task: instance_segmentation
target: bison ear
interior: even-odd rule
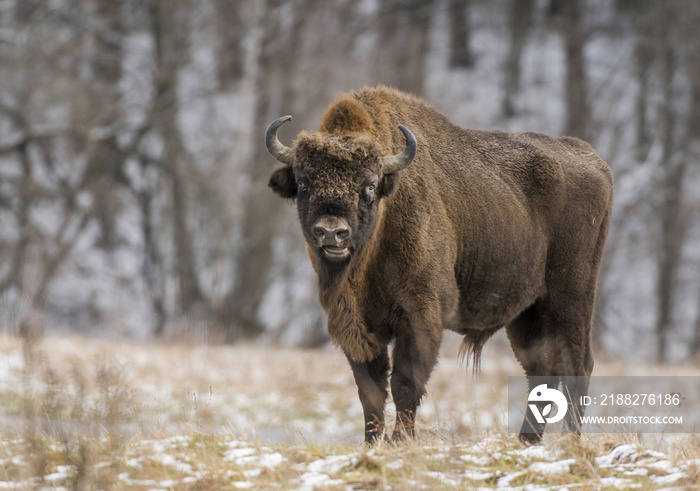
[[[391,195],[395,189],[398,182],[399,177],[399,173],[385,174],[382,178],[379,188],[379,198],[386,197]]]
[[[290,198],[295,198],[297,194],[297,187],[294,173],[291,167],[285,166],[273,172],[269,180],[268,185],[275,193],[283,198],[289,199]]]

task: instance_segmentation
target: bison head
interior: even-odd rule
[[[406,146],[400,154],[383,157],[376,143],[366,135],[358,133],[340,135],[322,132],[317,133],[301,132],[291,148],[281,144],[277,137],[277,131],[280,125],[290,120],[292,116],[286,116],[271,123],[266,132],[266,146],[271,155],[286,165],[272,174],[268,184],[275,193],[285,198],[295,199],[304,236],[312,253],[318,257],[320,264],[332,271],[342,271],[361,251],[371,237],[377,222],[380,200],[393,192],[397,179],[397,173],[408,166],[414,158],[417,147],[416,140],[412,133],[403,126],[398,126],[406,138]]]

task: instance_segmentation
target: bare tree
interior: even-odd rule
[[[217,77],[220,90],[229,90],[232,84],[242,78],[244,74],[243,42],[246,31],[244,26],[246,1],[215,0],[217,37],[219,44],[217,51]]]
[[[425,73],[425,66],[428,49],[428,30],[433,9],[433,0],[411,0],[407,1],[391,0],[381,0],[377,27],[378,31],[378,40],[376,52],[376,62],[378,81],[420,95],[424,95]]]
[[[562,28],[564,40],[566,72],[564,89],[566,108],[566,120],[564,130],[564,134],[578,137],[587,141],[590,137],[591,112],[588,99],[588,82],[584,56],[584,47],[586,40],[586,35],[584,23],[584,15],[583,0],[570,0],[562,2],[561,6],[562,18]]]
[[[510,38],[509,51],[504,66],[504,91],[502,107],[502,114],[506,117],[512,117],[517,113],[516,109],[514,99],[520,87],[521,69],[520,70],[521,57],[527,35],[532,26],[533,6],[533,0],[511,0],[508,16],[508,21]]]
[[[674,305],[678,288],[678,273],[682,259],[682,250],[687,236],[688,218],[685,208],[684,180],[690,163],[696,159],[697,143],[700,132],[699,100],[700,90],[697,65],[699,60],[697,55],[698,37],[695,23],[700,17],[697,7],[690,2],[681,1],[665,4],[659,12],[658,25],[658,55],[663,84],[662,89],[663,96],[657,111],[662,150],[661,161],[663,168],[659,191],[660,195],[659,224],[660,224],[656,290],[658,306],[655,327],[657,342],[656,360],[662,364],[668,358],[668,336],[673,327],[674,315]],[[679,119],[676,103],[677,96],[673,79],[680,69],[681,54],[685,51],[688,57],[685,63],[690,90],[690,104],[680,137],[677,130]]]
[[[236,258],[236,276],[233,287],[224,300],[219,322],[224,340],[230,342],[243,337],[251,338],[260,334],[263,328],[258,319],[258,309],[268,283],[268,278],[273,256],[272,244],[280,222],[277,203],[267,189],[267,180],[269,176],[268,158],[263,145],[255,145],[244,169],[249,181],[243,201],[247,204],[242,219],[242,240]],[[277,111],[289,111],[293,104],[295,94],[293,80],[305,25],[305,15],[311,4],[310,0],[297,1],[291,28],[287,31],[283,43],[280,38],[283,19],[282,1],[269,1],[267,8],[268,15],[256,72],[249,75],[255,76],[255,88],[265,93],[264,97],[258,98],[252,127],[259,129],[261,135],[267,123],[278,116]],[[273,100],[277,105],[271,107]]]
[[[673,109],[673,90],[671,82],[676,68],[674,50],[668,41],[663,44],[663,78],[664,82],[663,99],[658,111],[662,137],[662,162],[665,169],[663,181],[659,190],[661,195],[660,226],[660,246],[658,250],[657,293],[658,306],[655,327],[657,342],[657,362],[662,363],[666,361],[667,351],[667,339],[672,320],[672,307],[677,274],[683,240],[683,225],[680,219],[680,208],[682,201],[682,179],[685,168],[685,164],[677,159],[672,159],[675,149],[673,128],[675,121],[675,115]]]
[[[691,80],[692,84],[690,109],[688,115],[688,121],[686,133],[689,139],[687,160],[696,162],[700,161],[700,58],[697,50],[692,51],[691,63],[689,63]],[[700,297],[697,302],[698,310],[694,327],[694,336],[692,340],[691,353],[696,356],[700,351]],[[696,45],[700,40],[697,35],[697,31],[695,31],[695,39]],[[696,19],[700,18],[700,15],[695,15]]]
[[[16,22],[12,27],[14,35],[25,36],[26,42],[10,44],[2,54],[3,96],[0,100],[0,118],[7,134],[15,136],[0,145],[0,154],[5,160],[3,166],[16,169],[15,175],[3,179],[3,189],[0,193],[0,213],[4,219],[9,218],[18,238],[10,247],[8,266],[0,280],[0,294],[14,289],[17,296],[24,299],[25,309],[40,310],[45,307],[49,289],[67,261],[90,220],[89,213],[78,202],[78,196],[85,188],[84,169],[77,170],[78,177],[66,174],[66,169],[54,147],[56,140],[64,143],[85,142],[84,133],[71,127],[70,120],[59,123],[51,120],[46,113],[56,106],[42,107],[37,105],[38,94],[59,99],[83,91],[85,87],[80,81],[74,65],[65,66],[57,62],[60,56],[80,47],[79,36],[71,35],[54,42],[47,42],[53,37],[53,29],[64,21],[42,2],[27,2],[8,10],[14,17]],[[52,207],[63,212],[50,228],[40,221],[37,212],[43,207]]]
[[[650,90],[650,83],[652,64],[654,60],[654,43],[655,37],[654,33],[658,12],[656,7],[645,0],[639,0],[634,2],[625,2],[626,9],[630,11],[635,34],[635,49],[634,53],[636,73],[638,84],[638,90],[636,98],[635,124],[637,160],[644,161],[651,145],[651,132],[648,122],[648,101]]]
[[[450,67],[471,68],[475,62],[475,57],[472,50],[471,45],[469,22],[469,11],[471,0],[450,0],[449,10],[451,27],[450,36]]]
[[[686,65],[691,88],[690,93],[691,98],[687,118],[684,146],[687,150],[686,158],[688,163],[700,162],[700,51],[696,49],[687,50],[688,58]],[[688,12],[686,18],[687,22],[686,26],[693,26],[687,34],[688,46],[700,46],[700,34],[696,28],[700,18],[700,8],[695,4]],[[698,308],[694,328],[694,334],[691,346],[691,354],[696,356],[700,351],[700,298],[698,298]],[[697,216],[698,210],[694,210]]]
[[[102,230],[98,246],[108,250],[116,246],[117,239],[115,229],[118,216],[119,201],[117,192],[126,182],[122,173],[124,156],[120,150],[116,140],[117,134],[113,127],[122,117],[119,102],[119,89],[118,82],[122,77],[123,14],[124,0],[96,0],[94,26],[90,32],[94,47],[91,51],[91,82],[88,86],[88,106],[84,108],[80,117],[86,121],[88,127],[101,130],[102,136],[94,139],[90,145],[88,167],[85,177],[85,186],[89,188],[95,201],[94,212]]]
[[[195,264],[191,233],[188,224],[188,198],[186,166],[192,161],[183,143],[177,122],[178,109],[177,88],[178,72],[187,60],[187,30],[186,23],[188,16],[187,3],[182,1],[162,0],[152,0],[149,6],[152,32],[155,39],[156,91],[153,121],[156,128],[160,131],[164,146],[161,162],[162,168],[166,170],[171,183],[172,214],[175,250],[175,264],[179,286],[179,305],[184,313],[201,302],[203,297],[195,270]]]

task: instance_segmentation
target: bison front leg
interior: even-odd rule
[[[386,346],[377,357],[368,362],[355,362],[346,354],[355,378],[361,403],[363,408],[365,425],[365,443],[373,443],[384,434],[384,412],[387,396],[389,361]]]
[[[399,333],[396,340],[393,352],[393,368],[391,378],[392,395],[396,408],[396,422],[392,439],[399,440],[405,435],[415,437],[415,422],[416,412],[422,398],[426,392],[425,388],[437,359],[441,338],[441,332],[439,328],[425,329],[426,324],[422,322]]]

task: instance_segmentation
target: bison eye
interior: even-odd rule
[[[306,182],[300,179],[299,178],[296,182],[297,188],[297,192],[301,192],[305,191],[307,186]]]
[[[362,193],[362,196],[364,200],[367,204],[371,204],[373,200],[376,186],[374,184],[370,184],[372,185],[365,186]]]

